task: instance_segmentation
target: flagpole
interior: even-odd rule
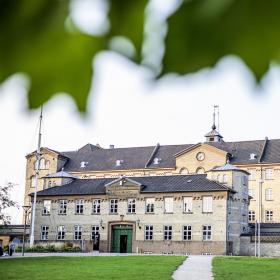
[[[42,126],[43,110],[43,106],[41,106],[40,116],[39,121],[39,127],[38,142],[36,154],[36,167],[35,184],[35,188],[33,200],[32,209],[32,214],[30,240],[30,246],[33,246],[34,244],[34,237],[35,217],[36,209],[37,197],[38,183],[40,166],[41,152],[41,138],[42,134],[41,132]]]

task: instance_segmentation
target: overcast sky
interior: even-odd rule
[[[220,61],[213,70],[206,69],[192,75],[178,77],[174,75],[167,76],[155,83],[151,83],[151,76],[149,72],[138,66],[115,54],[107,52],[98,56],[95,63],[96,73],[92,91],[88,103],[88,117],[82,117],[76,110],[75,104],[69,97],[61,94],[54,97],[44,106],[43,129],[42,145],[60,151],[76,150],[87,143],[98,144],[107,149],[111,143],[118,147],[140,146],[160,144],[171,144],[196,143],[204,140],[204,135],[211,130],[213,105],[217,103],[220,107],[220,132],[226,141],[263,139],[266,135],[270,138],[280,138],[279,126],[276,121],[280,119],[279,105],[280,101],[280,71],[276,68],[272,69],[262,82],[261,87],[256,87],[250,72],[238,58],[228,57]],[[36,149],[39,111],[27,111],[26,92],[21,78],[15,77],[0,86],[0,184],[11,182],[17,183],[11,197],[22,205],[23,197],[26,159],[25,155]],[[21,215],[19,211],[12,210],[13,223],[21,223]]]

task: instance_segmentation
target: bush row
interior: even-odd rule
[[[57,247],[53,245],[49,245],[49,244],[45,246],[40,245],[36,245],[31,247],[25,247],[25,252],[43,253],[56,252],[82,252],[81,248],[76,246],[73,246],[73,244],[66,243],[65,245],[58,247]],[[21,252],[22,250],[22,246],[18,246],[15,248],[15,252]]]

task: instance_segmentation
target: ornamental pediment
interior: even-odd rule
[[[120,178],[109,183],[105,185],[106,189],[106,193],[108,196],[115,197],[129,197],[138,195],[140,193],[141,187],[142,186],[140,183],[133,180],[129,178],[123,177]]]

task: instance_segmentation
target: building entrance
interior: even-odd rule
[[[111,251],[115,253],[132,253],[132,235],[133,229],[132,225],[113,225],[112,228],[112,243],[111,241],[112,246]]]

